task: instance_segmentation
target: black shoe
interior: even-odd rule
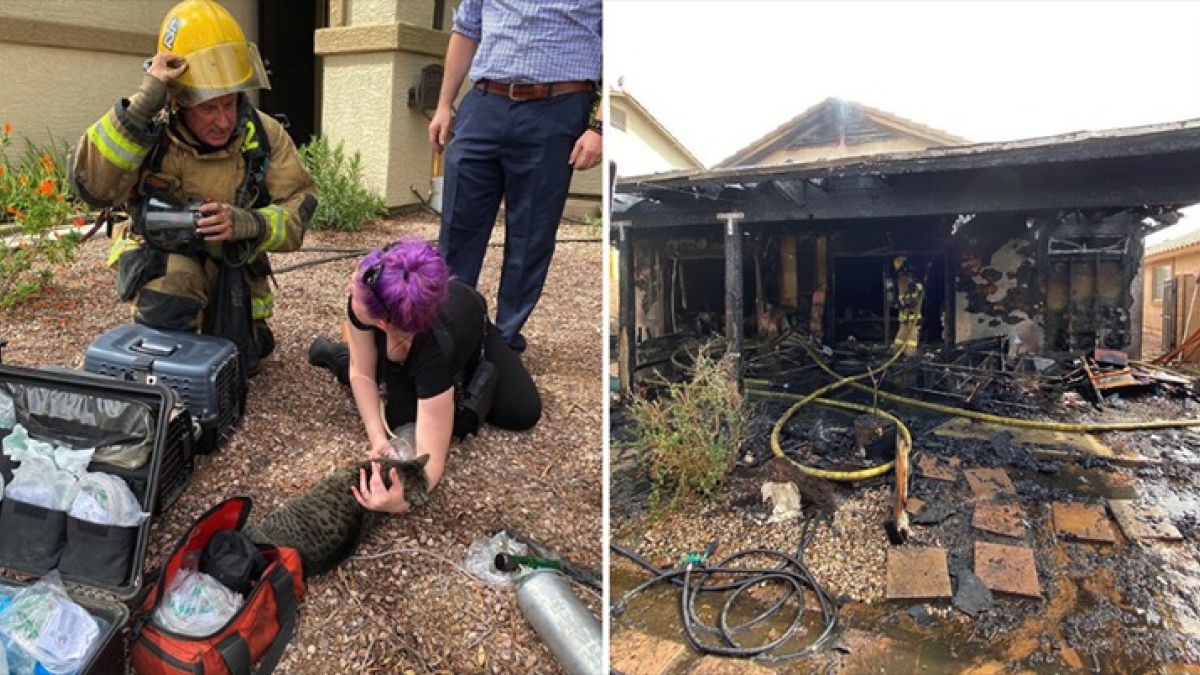
[[[260,361],[267,358],[276,349],[276,341],[272,330],[264,322],[256,328],[256,334],[258,350],[258,357]]]
[[[316,337],[312,343],[308,352],[308,361],[310,365],[322,367],[331,368],[336,351],[337,344],[323,337]]]
[[[527,342],[524,336],[519,332],[515,337],[510,340],[506,339],[506,342],[512,351],[518,354],[522,354],[527,349]]]
[[[349,386],[349,357],[348,346],[344,343],[336,343],[321,337],[316,337],[311,345],[308,354],[308,361],[311,365],[325,368],[331,371],[342,385]]]

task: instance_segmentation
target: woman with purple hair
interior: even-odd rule
[[[486,303],[477,291],[450,278],[449,267],[433,247],[421,241],[402,241],[366,254],[352,277],[347,307],[347,343],[339,344],[318,337],[310,348],[309,362],[330,369],[341,383],[349,386],[369,439],[371,458],[391,456],[390,430],[415,422],[415,454],[430,456],[425,468],[431,490],[441,478],[452,438],[475,432],[461,403],[476,374],[494,367],[495,387],[494,402],[484,418],[490,424],[513,431],[534,427],[541,415],[541,400],[531,376],[488,318]],[[370,476],[363,475],[354,496],[367,509],[403,513],[409,509],[400,479],[394,474],[388,490],[376,464]],[[381,406],[381,383],[387,394]]]

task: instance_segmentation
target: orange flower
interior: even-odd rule
[[[27,186],[29,181],[29,176],[24,174],[20,176],[20,182],[22,186]]]
[[[52,171],[54,167],[54,162],[51,156],[47,153],[42,156],[41,161],[44,168],[47,172]]]
[[[14,214],[17,212],[15,207],[13,206],[8,206],[6,211],[10,214]]]
[[[77,228],[82,228],[85,224],[86,220],[82,217],[78,217],[74,219],[74,223]]]
[[[0,176],[2,176],[3,175],[5,170],[3,166],[0,166]]]
[[[65,198],[63,194],[60,193],[55,195],[57,201],[59,202],[63,202]]]
[[[8,122],[4,122],[3,127],[3,132],[6,136],[10,134],[11,132],[11,124]]]
[[[56,183],[54,179],[47,179],[42,181],[36,189],[36,192],[43,195],[48,196],[52,195],[55,191]]]
[[[27,218],[27,214],[10,206],[9,211],[15,218],[19,220],[23,220]]]

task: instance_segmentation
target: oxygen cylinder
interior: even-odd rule
[[[604,663],[600,622],[571,590],[568,579],[554,569],[531,569],[516,580],[517,603],[520,610],[547,646],[562,668],[570,675],[603,675]]]

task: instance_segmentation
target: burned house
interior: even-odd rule
[[[888,302],[886,286],[893,259],[902,255],[925,283],[920,342],[927,347],[947,346],[1002,335],[1011,352],[1062,355],[1102,348],[1140,353],[1143,235],[1177,221],[1177,209],[1200,202],[1200,120],[987,144],[955,144],[956,138],[915,125],[902,126],[878,111],[830,99],[711,170],[619,178],[615,188],[611,237],[619,262],[621,361],[624,374],[631,370],[638,340],[680,332],[720,333],[736,341],[770,336],[788,328],[810,333],[826,343],[890,343],[897,327],[896,309]]]

